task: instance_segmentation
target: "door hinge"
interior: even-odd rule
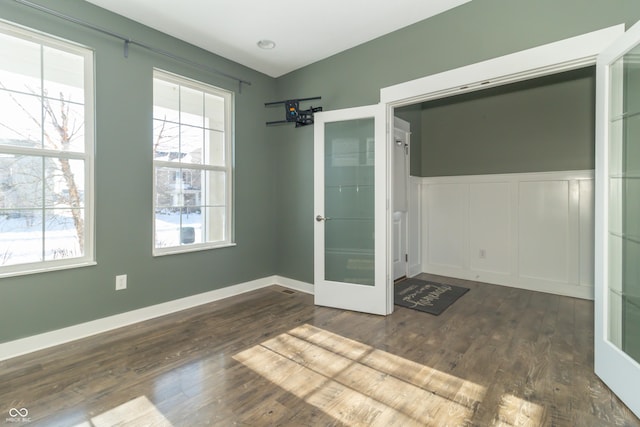
[[[408,262],[408,254],[405,254],[405,262]]]

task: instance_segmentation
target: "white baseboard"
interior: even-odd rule
[[[122,327],[159,317],[262,288],[273,285],[278,285],[302,292],[313,294],[313,285],[292,279],[276,275],[243,283],[147,307],[75,325],[61,329],[32,336],[0,344],[0,361],[5,360],[26,354],[112,330]]]
[[[309,283],[304,282],[280,276],[273,276],[273,280],[275,283],[288,288],[313,295],[314,293],[314,285]]]
[[[408,277],[413,277],[421,273],[422,273],[422,268],[421,264],[410,264],[408,267]]]
[[[572,284],[539,279],[516,278],[506,274],[502,275],[493,273],[474,271],[468,271],[460,269],[435,266],[431,266],[423,270],[424,273],[480,282],[490,284],[559,295],[582,299],[594,300],[594,290],[592,286],[582,286],[578,284]]]

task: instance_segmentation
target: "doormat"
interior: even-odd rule
[[[468,288],[425,281],[418,279],[409,278],[401,281],[394,285],[394,303],[400,306],[425,312],[436,315],[440,314],[455,301],[469,290]]]

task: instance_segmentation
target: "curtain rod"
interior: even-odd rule
[[[214,73],[227,78],[238,81],[239,91],[241,93],[243,84],[251,86],[251,82],[213,68],[174,54],[165,50],[153,47],[143,43],[133,40],[128,37],[104,28],[79,19],[31,2],[26,0],[14,0],[15,2],[49,14],[103,34],[122,40],[124,43],[124,57],[128,58],[129,45],[135,45],[152,52],[186,64],[198,69]]]

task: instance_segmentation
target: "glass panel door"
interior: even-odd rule
[[[640,48],[636,47],[614,62],[610,67],[610,80],[611,94],[609,124],[609,262],[609,328],[608,332],[609,340],[637,362],[640,362]]]
[[[325,280],[373,286],[374,282],[375,249],[374,208],[374,129],[374,118],[364,118],[345,121],[325,123],[325,213],[327,217],[325,227]]]
[[[387,155],[385,139],[384,105],[371,106],[329,111],[316,114],[314,128],[314,150],[315,250],[314,258],[315,270],[314,279],[316,304],[377,314],[387,314],[394,306],[388,302],[387,287],[387,205]]]
[[[640,26],[636,24],[611,46],[604,50],[597,58],[597,69],[596,126],[597,130],[596,153],[596,205],[595,304],[595,351],[594,358],[595,372],[636,415],[640,417],[640,395],[637,391],[637,386],[640,382],[640,47]]]

